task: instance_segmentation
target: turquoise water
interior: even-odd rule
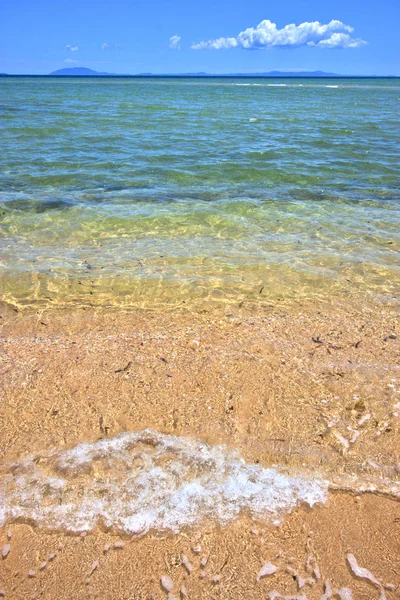
[[[0,282],[2,299],[17,305],[31,305],[35,303],[145,305],[247,300],[257,302],[364,294],[378,300],[394,300],[399,289],[400,275],[400,159],[400,79],[247,79],[15,78],[0,78],[0,220]]]

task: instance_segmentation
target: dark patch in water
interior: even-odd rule
[[[62,199],[55,200],[35,201],[23,199],[14,199],[6,202],[6,207],[13,210],[34,212],[38,214],[46,212],[52,210],[65,210],[71,208],[74,204],[73,202],[66,200],[60,200]]]
[[[321,190],[319,191],[314,191],[309,189],[295,189],[291,190],[290,195],[291,199],[296,200],[303,201],[337,201],[342,199],[337,195],[333,195],[325,192]]]

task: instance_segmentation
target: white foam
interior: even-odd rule
[[[149,430],[127,433],[92,443],[82,443],[69,450],[53,450],[45,454],[29,457],[3,470],[0,479],[0,526],[17,520],[29,522],[43,528],[73,532],[89,531],[98,526],[120,533],[137,534],[153,529],[177,532],[184,527],[197,525],[212,520],[224,525],[246,512],[255,518],[276,521],[303,502],[312,505],[326,500],[328,482],[294,475],[290,476],[274,469],[246,463],[240,455],[221,446],[210,447],[206,444],[181,437],[160,434]]]

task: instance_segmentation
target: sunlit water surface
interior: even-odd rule
[[[147,306],[247,300],[253,302],[363,295],[376,300],[394,301],[400,283],[399,236],[400,161],[400,79],[328,79],[247,79],[15,78],[0,78],[0,117],[1,139],[0,168],[0,282],[2,299],[17,305],[76,304]]]

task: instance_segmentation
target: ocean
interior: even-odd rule
[[[400,282],[400,160],[400,79],[141,78],[4,78],[0,79],[0,192],[1,244],[0,282],[2,299],[15,306],[80,305],[140,307],[240,302],[269,303],[361,295],[379,302],[395,302]]]

